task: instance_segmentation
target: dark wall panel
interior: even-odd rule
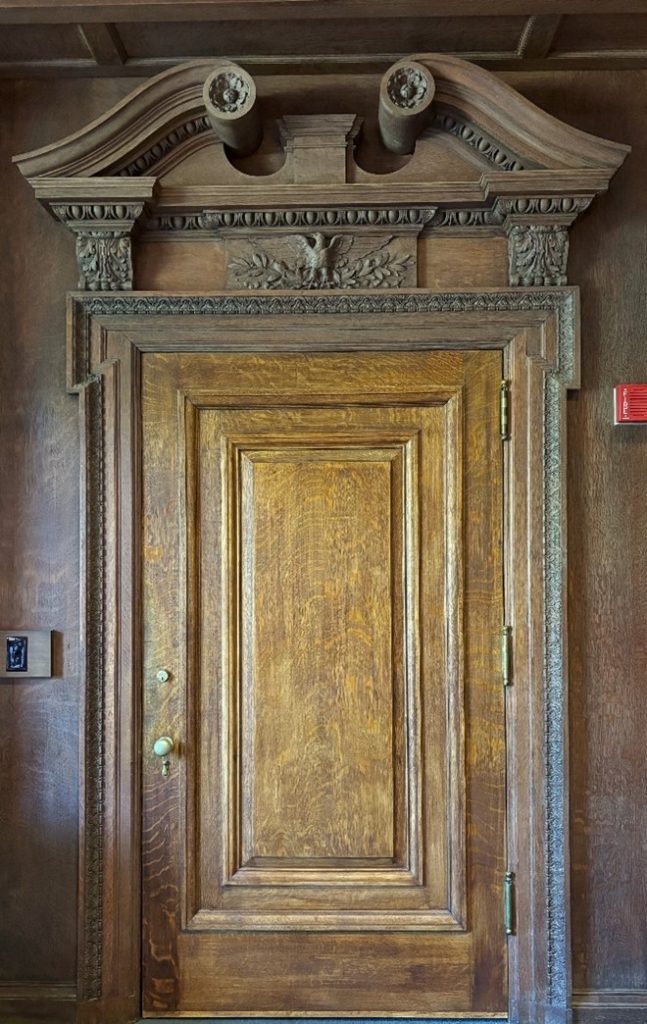
[[[634,148],[606,195],[597,200],[571,232],[570,277],[582,287],[582,389],[569,400],[569,581],[571,724],[571,789],[574,980],[575,989],[647,989],[647,761],[645,754],[647,719],[647,427],[612,427],[612,386],[620,381],[647,381],[647,135],[645,131],[647,72],[587,72],[505,76],[528,97],[556,116],[581,129],[630,144]]]
[[[31,190],[10,162],[12,155],[50,141],[84,124],[130,89],[130,82],[0,82],[0,222],[3,226],[0,253],[1,306],[0,317],[0,628],[51,628],[57,631],[53,680],[0,680],[0,982],[71,983],[75,978],[78,742],[78,600],[79,582],[77,398],[65,394],[65,290],[77,284],[73,240],[34,202]]]

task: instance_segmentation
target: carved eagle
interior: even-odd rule
[[[333,272],[351,248],[354,240],[351,236],[346,236],[338,234],[329,239],[320,231],[309,235],[291,235],[288,240],[297,255],[297,265],[304,268],[306,278],[309,285],[326,284],[330,283]]]

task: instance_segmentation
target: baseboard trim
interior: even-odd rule
[[[76,1016],[76,990],[74,986],[35,984],[28,983],[20,984],[0,984],[0,1019],[18,1021],[22,1024],[39,1024],[43,1021],[55,1021],[61,1024],[73,1024]]]
[[[580,990],[573,993],[573,1024],[647,1024],[647,990]]]

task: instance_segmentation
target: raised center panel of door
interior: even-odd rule
[[[417,1014],[505,1012],[505,943],[502,918],[504,766],[502,695],[495,654],[501,620],[500,449],[495,422],[501,358],[497,353],[145,355],[143,440],[145,677],[144,770],[144,1004],[147,1015]],[[163,762],[150,752],[155,738],[167,735],[175,745]]]

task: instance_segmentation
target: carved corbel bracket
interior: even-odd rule
[[[508,231],[508,260],[509,282],[511,286],[561,286],[567,284],[567,267],[569,243],[568,230],[563,226],[552,224],[513,224]]]
[[[592,201],[594,196],[498,198],[494,210],[503,219],[508,242],[508,268],[509,284],[514,287],[543,286],[561,286],[567,284],[567,269],[569,246],[568,228]]]
[[[133,276],[132,236],[138,223],[154,194],[156,178],[140,178],[135,181],[123,178],[79,179],[31,179],[36,196],[49,212],[75,235],[80,289],[92,291],[120,291],[133,289]]]

